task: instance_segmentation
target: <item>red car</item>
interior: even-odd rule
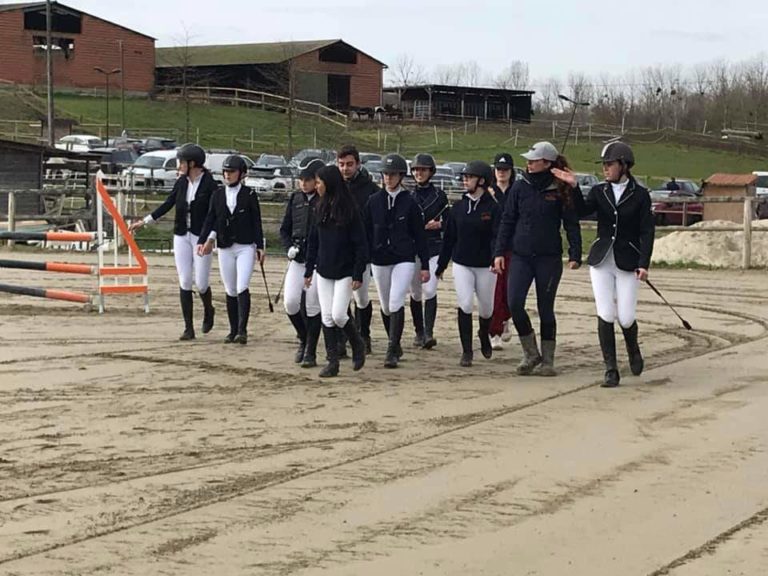
[[[701,221],[703,217],[703,206],[702,202],[675,203],[659,200],[652,203],[652,209],[655,219],[657,225],[690,225]],[[701,195],[697,193],[681,189],[669,193],[666,198],[685,198],[698,199]]]

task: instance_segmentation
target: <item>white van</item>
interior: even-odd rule
[[[755,184],[756,190],[756,196],[761,197],[768,197],[768,171],[755,171],[751,173],[756,176],[757,176],[757,180]]]

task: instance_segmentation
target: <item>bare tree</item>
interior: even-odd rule
[[[390,69],[390,74],[394,82],[398,86],[411,86],[425,83],[426,76],[423,67],[414,60],[413,56],[406,54],[401,54],[397,56],[393,65]]]
[[[476,87],[481,84],[482,76],[482,70],[479,64],[475,61],[469,61],[463,64],[467,86]]]
[[[529,69],[528,64],[522,61],[515,60],[502,70],[492,81],[493,85],[498,88],[503,89],[526,90],[529,84]]]

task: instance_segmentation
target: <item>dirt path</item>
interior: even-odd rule
[[[106,316],[83,312],[77,306],[3,295],[0,301],[0,574],[204,574],[489,574],[593,575],[598,574],[762,574],[768,572],[766,541],[768,521],[767,328],[764,273],[659,271],[654,280],[697,330],[688,334],[648,289],[640,293],[641,338],[648,360],[648,372],[614,391],[601,390],[593,306],[586,272],[566,273],[558,306],[560,377],[548,380],[512,376],[520,354],[515,344],[470,370],[458,368],[458,347],[450,282],[440,286],[439,346],[433,352],[407,350],[401,370],[383,370],[383,330],[375,324],[375,352],[359,375],[343,364],[342,377],[327,383],[292,364],[292,334],[282,313],[269,314],[259,278],[255,277],[252,338],[247,347],[223,346],[224,307],[217,278],[218,325],[213,334],[180,344],[174,272],[170,258],[152,258],[153,313],[146,317],[132,298],[110,301]],[[60,276],[34,276],[4,269],[3,282],[86,289],[89,280]],[[275,261],[267,268],[273,296],[283,271]]]

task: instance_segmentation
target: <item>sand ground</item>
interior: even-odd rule
[[[213,284],[219,314],[215,331],[190,343],[181,343],[175,272],[169,256],[151,259],[152,313],[145,316],[136,297],[112,297],[103,316],[76,305],[0,294],[0,574],[9,575],[492,575],[760,575],[768,573],[768,313],[766,272],[657,271],[652,278],[695,329],[689,333],[648,288],[641,291],[638,317],[648,370],[639,378],[624,375],[620,389],[603,390],[588,272],[565,272],[558,303],[560,377],[545,379],[513,375],[520,353],[514,341],[490,360],[477,359],[472,369],[461,369],[451,282],[441,283],[437,349],[419,352],[408,347],[399,370],[382,369],[385,336],[374,314],[374,353],[358,374],[345,362],[340,377],[327,382],[291,363],[294,341],[282,309],[269,314],[260,276],[253,276],[254,309],[248,346],[224,345],[224,297],[216,271]],[[2,269],[0,282],[75,289],[92,287],[93,279]],[[273,258],[266,267],[273,297],[282,276],[283,262]]]

